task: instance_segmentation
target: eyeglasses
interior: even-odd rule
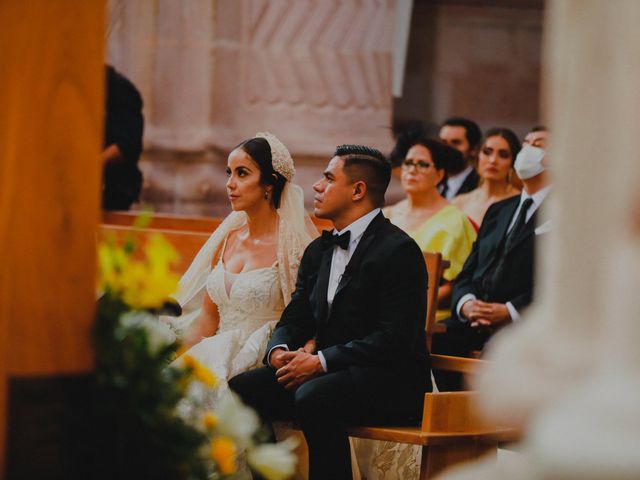
[[[433,168],[433,163],[426,162],[421,160],[416,161],[409,159],[403,160],[402,167],[403,169],[408,171],[414,166],[419,173],[426,173],[432,166]]]

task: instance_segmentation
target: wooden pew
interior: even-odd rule
[[[148,228],[170,230],[179,230],[210,233],[218,227],[223,219],[219,217],[190,216],[154,213]],[[143,212],[137,211],[102,211],[102,223],[110,225],[133,226],[134,220]],[[328,230],[333,228],[333,224],[330,220],[321,219],[311,215],[311,218],[319,231],[326,229]]]

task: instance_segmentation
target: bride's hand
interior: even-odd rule
[[[302,348],[301,350],[307,353],[311,354],[315,354],[316,352],[317,347],[317,343],[315,338],[310,338],[305,344]]]

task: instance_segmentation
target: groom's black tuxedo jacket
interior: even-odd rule
[[[511,245],[509,251],[502,252],[509,225],[520,202],[520,196],[515,196],[493,204],[488,210],[484,218],[471,252],[453,285],[452,304],[454,312],[460,299],[466,294],[471,293],[482,301],[504,303],[511,302],[518,312],[532,301],[534,274],[535,232],[539,210],[537,210]],[[485,276],[490,275],[502,255],[506,256],[499,281],[488,291],[486,287]]]
[[[341,278],[330,310],[327,303],[327,293],[333,248],[317,238],[308,246],[302,258],[295,291],[279,322],[269,343],[267,353],[276,345],[285,344],[292,350],[299,348],[312,337],[316,337],[318,349],[322,351],[329,372],[349,369],[356,384],[371,394],[400,385],[421,392],[431,389],[425,333],[427,274],[423,255],[416,243],[404,232],[392,224],[380,213],[372,221],[364,233]]]

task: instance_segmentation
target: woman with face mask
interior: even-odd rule
[[[477,230],[480,225],[487,210],[492,204],[515,195],[519,194],[519,190],[513,186],[512,179],[514,160],[521,147],[520,143],[515,133],[506,128],[493,128],[487,131],[482,141],[478,159],[478,173],[481,179],[480,186],[471,192],[457,196],[452,203],[463,211],[470,218]]]

